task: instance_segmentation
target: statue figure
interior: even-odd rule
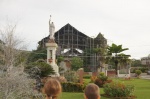
[[[49,26],[50,39],[54,39],[55,27],[53,21],[51,24],[51,16],[50,14]]]

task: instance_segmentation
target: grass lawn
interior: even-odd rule
[[[137,95],[137,99],[150,99],[150,80],[142,79],[132,79],[128,81],[126,80],[120,80],[123,81],[123,82],[128,84],[132,84],[135,86],[135,90],[134,93],[136,97]]]
[[[140,79],[133,79],[129,80],[119,79],[113,79],[116,81],[121,81],[127,84],[133,84],[135,87],[134,95],[138,97],[135,99],[150,99],[150,80]],[[60,97],[60,99],[84,99],[83,94],[84,93],[76,93],[72,92],[74,93],[68,92],[63,92]],[[103,94],[104,92],[103,93],[103,88],[100,88],[100,93]],[[109,98],[108,98],[101,96],[101,99],[111,99]],[[90,80],[86,79],[86,83],[87,82]]]
[[[67,92],[63,92],[60,97],[59,99],[84,99],[84,94],[82,93],[75,93]],[[108,99],[110,98],[102,97],[101,95],[101,99]]]

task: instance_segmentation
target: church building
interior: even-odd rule
[[[71,59],[69,58],[76,56],[83,58],[83,57],[89,59],[90,57],[91,62],[87,63],[85,64],[87,65],[94,67],[94,66],[92,66],[92,64],[94,65],[95,64],[95,68],[96,67],[101,64],[99,62],[94,56],[94,55],[90,54],[92,55],[86,55],[85,51],[87,50],[91,50],[90,51],[95,48],[106,48],[107,46],[107,41],[105,37],[100,33],[94,38],[90,37],[83,33],[78,30],[74,27],[68,23],[69,24],[67,24],[57,31],[56,31],[54,35],[55,41],[58,45],[57,52],[56,51],[56,56],[62,56],[67,59]],[[44,38],[40,41],[37,43],[39,44],[38,49],[41,49],[46,48],[45,43],[47,43],[49,39],[50,34],[49,36],[48,36]],[[95,61],[95,63],[92,63],[94,61]],[[95,60],[96,59],[96,61]]]

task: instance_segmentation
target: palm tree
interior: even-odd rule
[[[109,45],[107,49],[108,49],[108,54],[112,56],[112,54],[116,54],[112,57],[114,64],[115,62],[115,69],[117,74],[119,60],[119,53],[120,53],[126,50],[130,50],[127,48],[122,48],[122,45],[117,45],[113,43],[110,47]]]
[[[118,60],[120,64],[121,67],[119,68],[123,67],[124,68],[131,63],[131,60],[129,59],[130,55],[127,55],[122,53],[118,55],[119,60],[118,58]],[[129,68],[129,67],[128,66],[128,68]]]

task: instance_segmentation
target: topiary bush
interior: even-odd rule
[[[100,72],[99,76],[104,76],[104,72]]]
[[[124,97],[122,98],[128,97],[132,95],[134,91],[134,86],[132,85],[125,85],[124,83],[118,82],[110,82],[112,83],[108,83],[104,85],[104,91],[107,96],[114,97],[121,97],[119,98]]]
[[[101,72],[98,76],[94,82],[94,83],[100,87],[104,87],[102,86],[106,83],[109,83],[113,81],[109,79],[108,78],[108,77],[103,74],[105,73]]]
[[[106,76],[102,73],[100,73],[100,74],[94,82],[94,83],[100,87],[103,87],[104,84],[112,82],[112,80],[108,80],[108,77]]]
[[[138,78],[142,72],[141,70],[136,70],[135,73],[137,76]]]

